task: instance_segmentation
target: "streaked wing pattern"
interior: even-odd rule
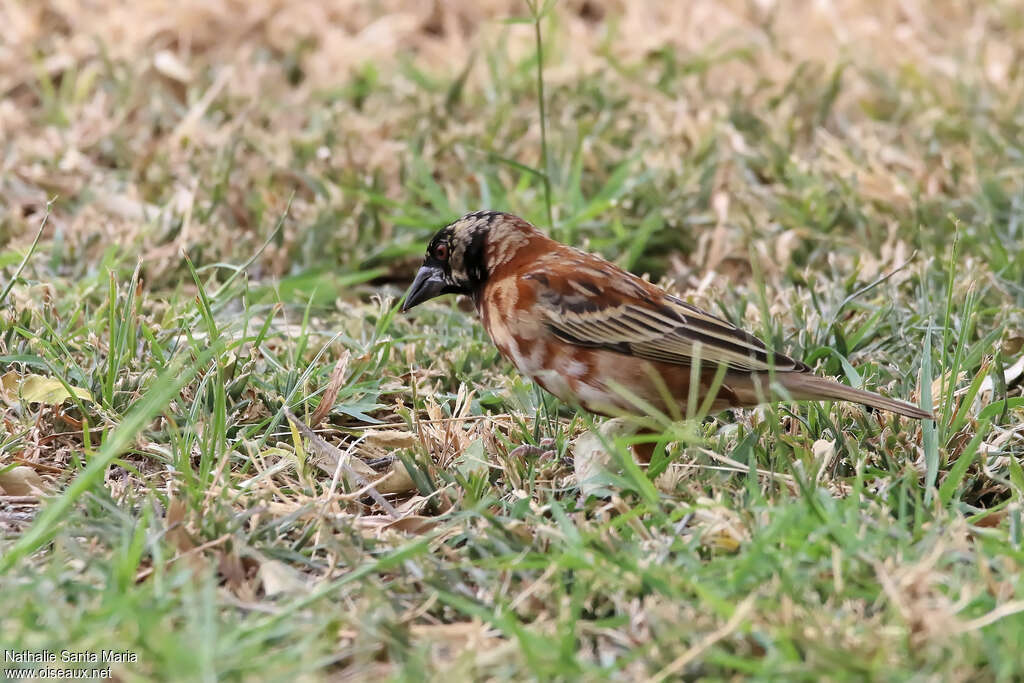
[[[770,352],[759,339],[727,322],[688,304],[673,296],[660,294],[655,300],[627,300],[617,296],[614,305],[592,306],[596,296],[583,305],[578,294],[563,294],[539,282],[538,300],[544,308],[548,324],[553,333],[566,342],[590,348],[603,348],[649,360],[690,366],[696,358],[712,367],[724,363],[729,369],[752,372],[765,372],[773,366],[777,372],[808,371],[807,366],[784,355]]]

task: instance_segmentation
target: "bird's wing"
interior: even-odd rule
[[[602,260],[599,266],[581,263],[577,267],[526,274],[525,279],[531,283],[549,329],[563,341],[585,347],[606,349],[649,360],[690,366],[696,361],[713,367],[722,364],[733,370],[752,372],[767,372],[772,368],[780,372],[808,370],[807,366],[782,354],[769,351],[762,341],[728,322],[703,311]]]

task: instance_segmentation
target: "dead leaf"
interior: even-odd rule
[[[975,413],[979,412],[985,406],[991,403],[991,399],[995,389],[995,384],[992,378],[991,373],[983,379],[973,406]],[[1012,385],[1017,379],[1024,375],[1024,356],[1021,356],[1014,364],[1004,370],[1004,384],[1008,386]]]
[[[817,439],[812,446],[812,455],[816,460],[821,461],[830,462],[835,454],[835,442],[824,439]]]
[[[511,534],[524,543],[531,543],[535,537],[536,531],[536,527],[532,526],[521,520],[507,520],[504,524],[504,531]]]
[[[8,400],[18,396],[25,404],[42,403],[48,405],[59,405],[73,396],[61,381],[56,378],[33,374],[23,375],[11,371],[1,376],[0,381],[4,393]],[[86,389],[71,386],[71,389],[79,399],[90,402],[94,401],[91,395]]]
[[[269,597],[281,594],[292,594],[306,592],[308,589],[308,585],[301,575],[289,566],[279,560],[269,559],[261,562],[257,573],[257,578],[262,585],[265,594]]]
[[[214,554],[218,556],[218,572],[224,580],[227,588],[243,601],[252,602],[256,600],[256,584],[255,580],[258,561],[249,556],[241,554],[238,549],[233,547],[229,549],[220,548],[214,549]]]
[[[792,253],[800,246],[801,237],[798,231],[790,229],[785,231],[776,238],[774,246],[776,260],[775,263],[792,263]]]
[[[740,542],[733,536],[728,533],[719,531],[721,532],[713,532],[702,535],[701,540],[704,545],[710,548],[732,553],[737,551],[740,546]]]
[[[964,382],[967,376],[965,372],[958,372],[954,378],[951,371],[936,377],[933,381],[931,390],[934,402],[936,405],[945,400],[944,388],[948,392],[950,385],[959,386]]]
[[[347,460],[348,465],[355,474],[370,480],[376,479],[381,474],[372,468],[359,458],[349,456]],[[350,473],[346,472],[345,479],[351,487],[363,483],[356,480],[355,476]]]
[[[1004,356],[1014,356],[1024,348],[1024,334],[1018,332],[1014,334],[1010,334],[1002,343],[1001,349]]]
[[[16,496],[46,496],[49,492],[49,487],[33,468],[26,466],[17,466],[0,474],[0,489],[5,495]]]
[[[438,522],[436,518],[419,515],[407,515],[396,520],[384,515],[364,515],[356,518],[356,524],[361,528],[368,531],[382,531],[386,529],[393,529],[413,534],[425,533],[437,526]]]
[[[489,635],[490,628],[474,617],[473,621],[436,624],[413,624],[410,629],[413,636],[418,639],[434,641],[452,641],[461,645],[474,640],[478,641],[482,639],[493,640],[494,638]]]
[[[388,473],[374,484],[375,488],[382,494],[401,494],[416,490],[416,485],[409,473],[404,463],[397,458],[393,463]]]
[[[812,455],[820,464],[816,477],[816,481],[821,481],[826,471],[831,465],[836,455],[835,446],[835,442],[824,439],[817,439],[812,446]]]
[[[309,426],[314,430],[327,415],[336,402],[338,394],[343,384],[350,357],[350,353],[346,348],[341,355],[336,363],[319,404],[310,417]]]
[[[186,506],[179,498],[173,496],[169,502],[165,518],[165,523],[167,528],[166,539],[181,553],[186,553],[196,547],[184,525]]]
[[[184,84],[188,83],[192,80],[192,75],[188,66],[183,62],[172,52],[168,50],[162,50],[157,52],[153,59],[154,68],[162,75]]]
[[[612,443],[616,438],[636,433],[636,424],[620,417],[605,421],[598,429],[598,435],[588,430],[575,439],[572,448],[575,474],[581,495],[585,498],[592,496],[605,497],[612,495],[613,491],[608,485],[612,482],[607,474],[615,458],[605,450],[604,443]]]
[[[741,517],[734,511],[711,499],[702,497],[697,500],[698,507],[694,510],[694,518],[692,526],[699,530],[701,543],[707,547],[728,552],[736,552],[743,543],[749,539],[749,534],[744,526]]]
[[[383,449],[387,451],[406,448],[414,448],[418,446],[420,442],[418,437],[414,434],[410,432],[402,430],[367,430],[364,434],[364,439],[367,445]]]
[[[417,534],[427,532],[437,526],[438,522],[436,518],[417,515],[409,515],[398,520],[389,523],[386,528],[393,529],[397,529],[409,533]]]
[[[1008,516],[1008,510],[1004,509],[990,513],[983,517],[974,521],[973,525],[977,527],[988,528],[994,528],[999,527]]]
[[[246,569],[241,559],[237,553],[232,551],[218,552],[219,559],[218,564],[218,571],[232,590],[237,590],[245,581],[247,577]]]

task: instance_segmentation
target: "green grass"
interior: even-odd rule
[[[397,56],[379,36],[347,52],[327,22],[292,32],[286,18],[259,20],[243,33],[216,11],[197,24],[172,14],[169,32],[192,40],[185,77],[153,62],[163,34],[52,59],[75,24],[102,20],[88,10],[71,22],[31,11],[12,44],[27,56],[0,86],[22,115],[0,109],[10,125],[0,211],[0,487],[34,469],[36,490],[0,497],[0,644],[15,651],[130,651],[136,661],[111,665],[121,680],[534,679],[1016,680],[1024,647],[1024,399],[1018,366],[1024,349],[1024,74],[1009,56],[1024,39],[1024,26],[1013,3],[958,6],[899,48],[857,29],[872,8],[840,2],[851,46],[819,54],[805,36],[824,29],[819,16],[735,10],[745,21],[705,39],[655,39],[657,24],[637,27],[635,9],[594,18],[579,4],[538,2],[471,21],[473,40],[451,36],[453,15],[406,35]],[[574,438],[602,421],[570,411],[503,362],[467,306],[443,298],[401,316],[394,307],[437,226],[482,206],[518,212],[562,240],[597,251],[755,332],[824,373],[934,407],[938,420],[921,425],[845,404],[778,405],[667,425],[649,470],[633,465],[625,438],[606,442],[623,471],[604,483],[610,496],[585,498],[573,468]],[[27,374],[47,378],[64,402],[32,402],[19,387]],[[401,520],[366,495],[350,468],[376,480]],[[321,441],[302,438],[284,409],[314,424]],[[164,16],[141,2],[133,27]]]

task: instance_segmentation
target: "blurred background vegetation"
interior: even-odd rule
[[[751,241],[767,270],[805,267],[879,270],[915,250],[944,259],[953,241],[954,217],[963,221],[963,253],[984,258],[1010,284],[1024,280],[1017,246],[1024,235],[1015,214],[1020,186],[1020,6],[1016,3],[673,3],[557,2],[543,31],[550,167],[541,160],[533,30],[522,2],[156,2],[7,2],[2,4],[9,35],[0,49],[0,120],[4,142],[2,243],[30,241],[48,197],[57,197],[47,233],[55,242],[50,264],[59,275],[79,276],[105,261],[144,260],[144,278],[154,286],[172,286],[182,277],[182,251],[198,266],[223,260],[244,261],[258,247],[293,196],[285,227],[261,258],[258,275],[403,280],[430,230],[469,209],[499,206],[546,225],[537,170],[550,172],[556,234],[583,242],[652,275],[699,276],[733,262],[741,283]]]

